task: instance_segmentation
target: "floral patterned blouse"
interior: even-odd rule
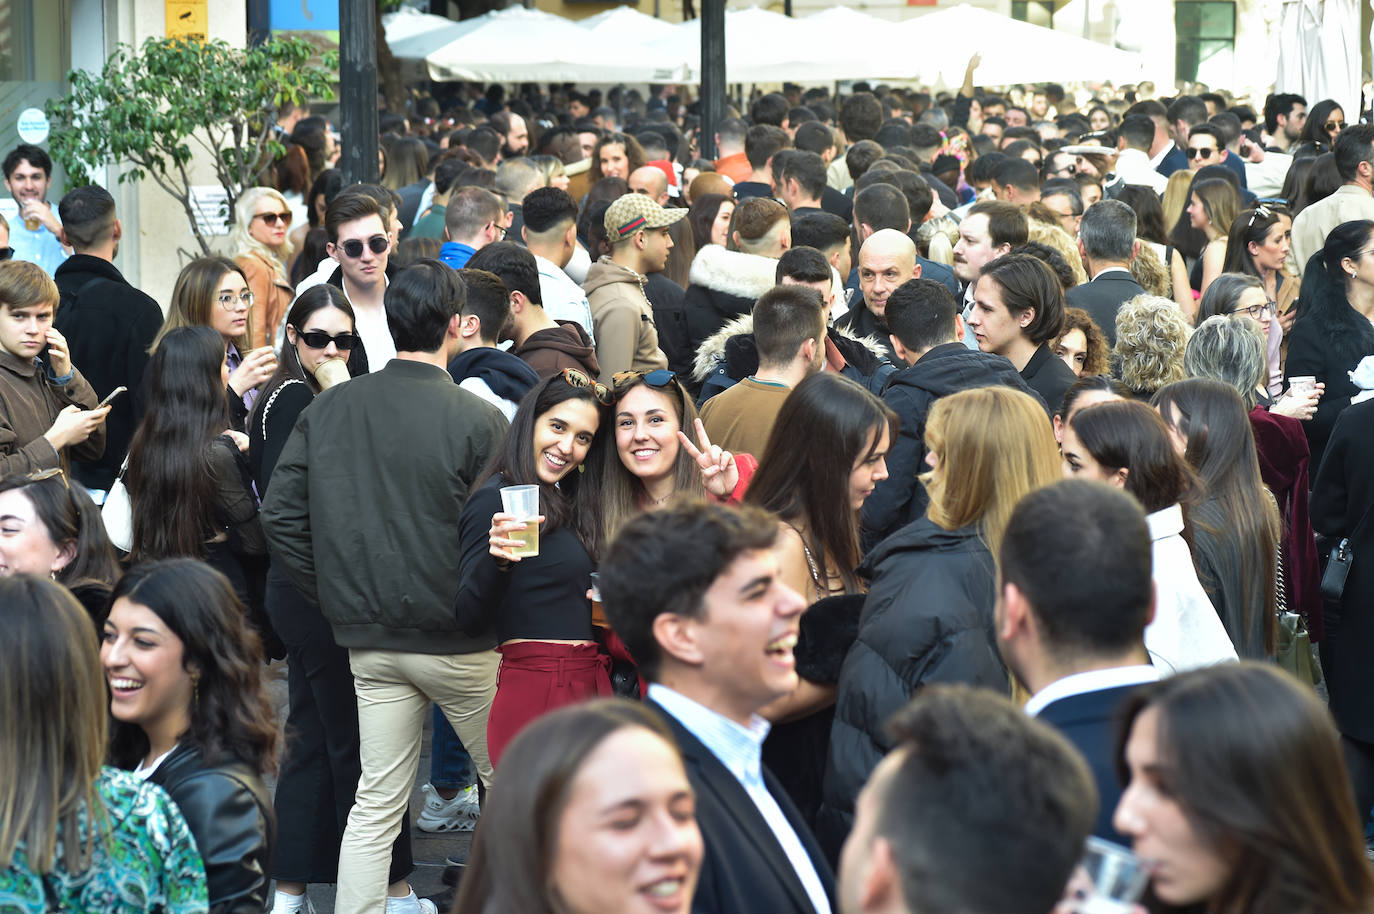
[[[103,815],[97,816],[98,833],[91,866],[80,874],[62,870],[64,835],[58,839],[55,871],[44,876],[31,869],[23,842],[19,843],[10,866],[0,872],[0,914],[42,914],[47,911],[98,912],[102,914],[132,914],[156,911],[168,914],[196,914],[208,911],[208,894],[203,864],[191,833],[174,803],[160,787],[145,782],[124,771],[104,766],[97,780],[97,791],[104,804]],[[88,814],[82,813],[79,827],[82,841],[91,822]]]

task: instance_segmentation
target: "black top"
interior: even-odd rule
[[[1033,356],[1020,373],[1026,384],[1040,396],[1052,416],[1061,406],[1065,392],[1077,379],[1072,370],[1060,359],[1053,355],[1047,344],[1041,344]]]
[[[585,597],[595,565],[573,530],[565,526],[547,535],[540,529],[539,556],[526,557],[503,572],[489,551],[489,533],[493,515],[502,511],[500,488],[508,483],[498,473],[470,495],[459,518],[461,584],[454,609],[460,628],[474,636],[494,625],[499,643],[512,639],[593,641],[590,604]]]
[[[268,400],[259,405],[248,430],[250,442],[249,465],[260,496],[265,498],[272,471],[301,411],[314,399],[314,393],[307,383],[294,379],[285,381],[273,391]]]

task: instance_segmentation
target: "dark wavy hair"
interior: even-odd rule
[[[502,758],[502,773],[520,788],[493,793],[471,846],[470,856],[453,911],[457,914],[561,914],[568,909],[559,899],[552,877],[558,825],[579,770],[598,747],[618,731],[642,727],[662,739],[677,752],[675,742],[661,719],[642,705],[622,699],[602,699],[558,709],[535,720],[513,740]]]
[[[121,573],[114,550],[106,532],[100,511],[82,486],[58,475],[35,481],[27,475],[14,475],[0,481],[0,492],[20,490],[33,506],[37,517],[52,542],[59,546],[70,542],[74,549],[74,558],[55,575],[55,580],[69,588],[97,585],[109,589]]]
[[[880,399],[853,381],[835,373],[817,373],[805,379],[785,398],[744,501],[776,513],[781,520],[797,525],[818,565],[819,587],[833,574],[839,574],[847,593],[858,593],[860,585],[855,572],[861,557],[858,513],[850,506],[849,479],[857,462],[871,457],[880,445],[882,429],[887,431],[889,448],[896,443],[900,419]]]
[[[260,637],[246,619],[246,612],[225,575],[194,559],[175,559],[139,564],[121,578],[111,594],[111,605],[122,598],[151,610],[183,644],[183,667],[197,676],[188,731],[178,738],[198,748],[207,764],[213,765],[223,756],[235,758],[262,772],[274,771],[277,736],[276,719],[263,682],[263,655]],[[132,768],[149,750],[148,738],[139,726],[115,720],[111,724],[110,760],[119,767]]]
[[[1350,334],[1352,339],[1358,341],[1361,352],[1374,352],[1374,327],[1350,306],[1347,295],[1350,278],[1341,265],[1346,258],[1355,259],[1360,251],[1369,247],[1374,240],[1374,220],[1356,220],[1340,224],[1330,232],[1322,249],[1312,256],[1305,266],[1300,293],[1302,307],[1298,319],[1299,323],[1308,321],[1333,333]]]
[[[1156,712],[1156,770],[1151,775],[1156,789],[1174,797],[1201,843],[1227,863],[1229,871],[1219,890],[1199,906],[1217,914],[1319,914],[1369,911],[1374,905],[1374,880],[1366,857],[1362,820],[1358,817],[1338,733],[1328,712],[1312,692],[1270,664],[1246,662],[1214,665],[1172,676],[1136,689],[1117,711],[1122,725],[1117,742],[1116,765],[1122,784],[1131,782],[1124,751],[1134,725],[1147,710]]]
[[[539,383],[522,398],[500,448],[474,487],[474,491],[493,476],[500,474],[507,485],[538,485],[540,513],[545,517],[540,530],[546,536],[565,526],[570,527],[589,554],[595,558],[601,533],[601,512],[595,486],[585,483],[583,467],[596,466],[594,458],[599,450],[604,448],[611,422],[609,408],[597,401],[593,388],[570,383],[561,371]],[[537,420],[554,407],[570,400],[581,400],[589,403],[596,409],[599,420],[597,433],[582,466],[567,473],[557,485],[543,482],[537,475],[536,466],[538,458],[533,439]]]
[[[605,177],[601,171],[600,158],[600,152],[606,145],[622,145],[628,161],[627,170],[627,175],[645,165],[647,157],[642,146],[633,136],[623,133],[610,133],[598,140],[591,157],[590,176],[593,184]]]
[[[149,363],[148,408],[132,439],[125,479],[132,507],[132,563],[174,556],[203,556],[206,541],[214,534],[211,519],[215,488],[211,470],[210,445],[229,425],[221,370],[224,363],[224,341],[216,331],[206,325],[175,328],[165,335]]]
[[[1340,110],[1344,113],[1343,107],[1336,101],[1328,98],[1317,102],[1308,110],[1308,116],[1301,139],[1302,143],[1309,143],[1318,150],[1323,152],[1331,150],[1334,144],[1330,136],[1325,130],[1325,124],[1333,111]],[[1354,125],[1347,123],[1347,128]]]

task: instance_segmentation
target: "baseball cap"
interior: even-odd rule
[[[605,212],[604,225],[609,240],[614,243],[624,239],[643,229],[657,229],[671,225],[687,215],[688,210],[681,208],[666,209],[646,195],[637,193],[628,193],[615,200]]]

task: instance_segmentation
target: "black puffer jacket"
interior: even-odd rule
[[[269,870],[276,826],[271,799],[261,776],[247,764],[233,758],[221,758],[216,765],[206,765],[200,749],[185,743],[178,745],[147,779],[167,791],[189,826],[205,866],[211,914],[234,914],[265,911],[272,906]]]
[[[695,354],[704,342],[730,321],[751,313],[755,302],[761,295],[774,287],[777,264],[776,259],[739,251],[731,251],[719,245],[707,245],[698,251],[689,271],[689,284],[684,295],[682,305],[685,316],[690,351]]]
[[[881,394],[884,401],[900,418],[900,431],[887,456],[888,478],[878,483],[872,496],[865,501],[861,516],[863,544],[866,549],[922,515],[928,502],[924,487],[916,477],[926,470],[926,450],[923,437],[927,417],[936,400],[961,391],[980,387],[1005,386],[1027,393],[1039,400],[1009,360],[1001,356],[968,349],[958,341],[934,346],[909,367],[892,374]]]
[[[924,516],[881,543],[864,561],[858,572],[872,583],[860,621],[859,634],[841,669],[823,789],[823,802],[817,817],[817,837],[828,856],[834,861],[852,825],[855,800],[866,779],[891,746],[884,729],[887,721],[921,686],[933,683],[961,683],[1008,692],[1008,678],[996,646],[993,619],[996,589],[994,562],[975,525],[947,532]]]

